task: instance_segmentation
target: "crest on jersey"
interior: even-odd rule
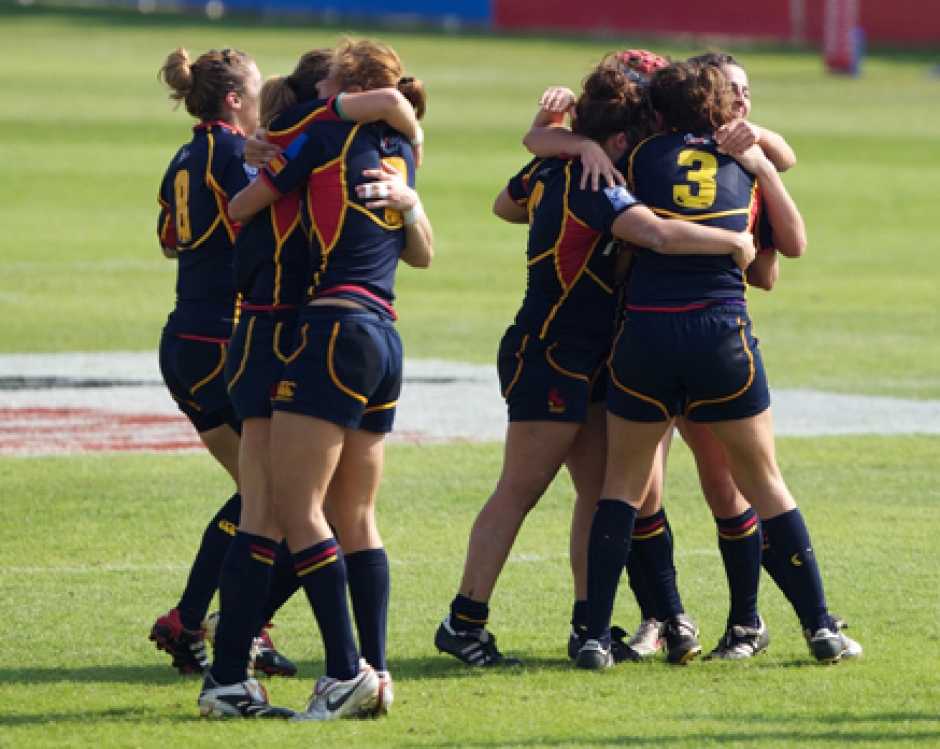
[[[384,153],[391,153],[397,149],[398,143],[398,138],[394,137],[386,136],[381,139],[381,148]]]
[[[708,145],[713,143],[711,136],[695,136],[691,134],[686,134],[684,137],[684,142],[688,145]]]
[[[617,184],[617,186],[605,188],[604,192],[610,201],[615,210],[621,210],[637,203],[638,201],[632,193],[623,186]]]

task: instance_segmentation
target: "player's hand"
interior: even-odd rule
[[[586,189],[589,179],[592,191],[597,192],[601,187],[600,181],[602,177],[606,182],[606,186],[625,185],[626,181],[621,173],[617,170],[604,150],[598,143],[586,139],[582,145],[581,158],[583,169],[580,185],[581,189]]]
[[[539,101],[540,108],[546,111],[553,112],[566,112],[572,109],[576,101],[576,96],[572,90],[564,87],[549,87],[542,95]]]
[[[714,135],[719,152],[734,156],[745,151],[760,142],[760,128],[741,118],[738,118],[718,129]]]
[[[363,177],[370,181],[356,186],[356,193],[359,198],[369,201],[364,204],[368,209],[387,208],[398,211],[408,211],[418,203],[419,198],[417,192],[408,186],[402,174],[395,168],[383,162],[381,169],[369,169],[362,172]]]
[[[738,266],[744,271],[754,260],[757,253],[753,236],[750,232],[742,232],[737,235],[737,242],[738,246],[732,254],[732,256]]]
[[[281,147],[267,141],[265,129],[258,129],[252,137],[246,139],[244,154],[245,163],[250,167],[261,168],[265,166],[282,152]]]
[[[774,168],[772,164],[766,156],[760,146],[756,144],[738,153],[731,155],[745,170],[754,175],[758,175],[762,169]]]

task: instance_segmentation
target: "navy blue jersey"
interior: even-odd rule
[[[527,208],[530,219],[527,253],[528,274],[526,295],[516,318],[516,325],[542,339],[563,339],[593,345],[610,340],[615,313],[614,272],[620,244],[611,234],[611,227],[620,214],[639,203],[629,191],[622,187],[610,188],[597,192],[579,187],[582,171],[580,159],[552,158],[533,160],[508,183],[507,191],[514,202]]]
[[[235,285],[241,297],[243,309],[265,309],[298,306],[303,302],[307,288],[306,275],[309,263],[309,240],[301,222],[302,189],[298,188],[277,199],[271,206],[260,212],[241,228],[235,247]],[[302,134],[313,121],[340,119],[336,112],[334,99],[306,102],[290,108],[272,121],[267,130],[268,140],[286,150]]]
[[[240,130],[221,122],[210,122],[195,126],[193,140],[181,148],[171,162],[160,187],[159,200],[162,209],[158,229],[162,245],[178,251],[177,302],[165,329],[165,333],[223,340],[230,336],[235,313],[236,299],[232,268],[234,243],[239,227],[228,218],[228,201],[249,183],[249,172],[243,160],[245,138]]]
[[[706,134],[671,131],[653,136],[640,144],[630,155],[625,169],[630,189],[660,217],[697,222],[707,225],[737,231],[754,230],[759,247],[772,250],[772,232],[765,214],[761,220],[761,202],[756,179],[730,157],[719,153],[712,137]],[[627,309],[681,310],[697,308],[720,302],[744,303],[746,291],[744,275],[731,256],[662,255],[645,248],[637,248],[626,300]]]
[[[401,212],[385,209],[367,209],[354,190],[357,185],[369,182],[361,175],[365,169],[380,169],[382,161],[392,166],[405,176],[410,187],[415,185],[415,169],[412,148],[406,138],[383,122],[364,125],[342,121],[319,120],[311,123],[286,151],[262,170],[262,178],[279,196],[304,186],[303,215],[310,234],[311,249],[307,291],[312,297],[335,296],[351,299],[387,316],[396,317],[393,308],[395,271],[406,240]]]

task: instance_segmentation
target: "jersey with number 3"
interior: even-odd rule
[[[221,122],[209,122],[195,126],[193,139],[179,150],[171,162],[160,187],[159,200],[162,209],[158,229],[161,245],[178,251],[177,302],[165,329],[168,334],[226,339],[231,335],[235,313],[236,295],[233,274],[233,248],[239,225],[228,219],[229,200],[248,184],[253,171],[246,167],[243,160],[245,138],[240,130]]]
[[[717,145],[709,134],[671,131],[652,136],[636,147],[627,160],[626,169],[628,186],[654,213],[663,218],[697,222],[704,225],[736,231],[754,231],[759,247],[772,247],[772,230],[761,210],[761,200],[756,180],[730,157],[717,151]],[[744,275],[731,256],[665,255],[638,247],[627,292],[627,308],[678,311],[724,302],[743,302],[746,294]]]
[[[526,294],[515,324],[543,339],[565,340],[593,346],[610,340],[615,312],[615,268],[620,245],[611,234],[612,227],[619,215],[640,202],[622,186],[595,191],[580,188],[582,165],[578,158],[535,159],[510,181],[506,191],[517,204],[527,208],[530,222],[527,252],[528,277]]]

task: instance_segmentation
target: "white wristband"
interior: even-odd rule
[[[410,226],[415,224],[425,215],[422,203],[421,203],[420,198],[411,209],[403,212],[403,222],[405,226]]]
[[[418,123],[415,137],[409,141],[412,146],[417,146],[423,144],[424,140],[424,133],[422,127]]]

